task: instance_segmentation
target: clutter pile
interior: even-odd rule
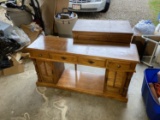
[[[39,34],[43,31],[44,27],[43,22],[41,15],[41,10],[40,12],[39,4],[37,0],[31,0],[29,5],[25,5],[25,0],[23,0],[20,2],[17,0],[6,0],[2,2],[0,2],[0,7],[1,7],[6,10],[5,16],[9,19],[8,20],[12,21],[13,25],[13,26],[2,21],[0,21],[0,75],[8,75],[17,73],[22,72],[24,71],[24,67],[20,61],[21,60],[21,56],[17,59],[15,54],[17,54],[21,53],[22,50],[37,38]]]
[[[160,64],[160,45],[159,47],[160,43],[160,16],[158,18],[158,22],[159,22],[156,26],[151,20],[140,20],[133,28],[133,30],[134,36],[138,36],[142,38],[141,40],[139,37],[139,41],[137,38],[137,43],[140,47],[137,47],[139,51],[142,47],[142,52],[139,54],[141,55],[140,58],[142,63],[145,64],[150,67],[153,67],[153,61],[154,61],[158,64]],[[141,43],[141,46],[140,45]]]
[[[13,25],[16,26],[20,27],[23,24],[27,25],[34,21],[35,22],[44,29],[44,24],[42,19],[41,12],[39,4],[40,3],[36,0],[30,0],[30,1],[29,5],[25,5],[25,0],[22,0],[22,2],[18,2],[17,0],[6,0],[8,1],[0,2],[1,7],[5,9],[6,11],[5,15],[8,19],[12,21]]]
[[[0,22],[0,75],[9,75],[9,74],[22,72],[24,68],[23,65],[22,65],[17,61],[16,60],[13,56],[13,55],[21,50],[26,46],[30,44],[30,40],[26,34],[25,34],[23,30],[15,26],[12,26],[8,24],[1,21]]]
[[[17,73],[25,71],[23,65],[18,61],[22,58],[19,58],[17,61],[13,55],[13,54],[17,54],[22,51],[26,47],[37,38],[42,31],[42,28],[37,25],[36,23],[32,22],[31,24],[27,25],[21,25],[21,27],[20,28],[16,26],[12,26],[8,24],[1,21],[0,22],[0,58],[0,75],[6,75],[14,73],[14,74],[16,73],[15,71],[17,70]]]
[[[155,26],[152,22],[151,20],[142,20],[140,21],[134,26],[133,31],[134,29],[134,34],[148,35],[153,35],[155,30]]]

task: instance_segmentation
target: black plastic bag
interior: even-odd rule
[[[7,68],[13,66],[13,62],[10,60],[9,59],[7,56],[1,56],[0,66],[0,70],[1,70],[5,68]]]
[[[15,40],[11,39],[1,38],[0,36],[0,56],[4,56],[12,53],[19,49],[21,47],[20,44],[18,44]]]
[[[12,66],[12,64],[10,60],[8,59],[8,55],[14,52],[20,48],[21,47],[20,44],[15,41],[16,40],[5,38],[4,35],[3,31],[0,31],[0,70],[8,67]]]

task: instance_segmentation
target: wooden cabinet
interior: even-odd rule
[[[131,41],[131,38],[133,34],[131,26],[129,22],[130,21],[118,20],[81,20],[79,19],[74,26],[72,30],[73,37],[74,41],[74,43],[89,44],[98,44],[105,45],[103,44],[118,45],[130,45]]]
[[[64,63],[53,62],[49,61],[39,60],[38,58],[34,59],[34,55],[33,57],[32,55],[34,63],[37,73],[38,77],[38,82],[50,83],[55,84],[57,83],[64,70]]]
[[[139,60],[139,59],[136,47],[133,43],[129,46],[122,46],[100,45],[82,45],[74,44],[72,39],[54,37],[52,36],[48,36],[44,37],[42,36],[36,40],[30,45],[28,46],[26,50],[31,53],[31,58],[33,59],[34,63],[37,73],[38,78],[37,85],[44,86],[59,88],[69,90],[80,92],[101,96],[113,98],[122,101],[127,102],[127,93],[130,81],[132,76],[135,71],[135,67]],[[76,69],[72,70],[67,69],[64,67],[64,63],[68,63],[77,64],[95,67],[99,67],[105,69],[105,74],[95,74],[81,71],[81,72]]]

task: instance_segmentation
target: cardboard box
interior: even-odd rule
[[[145,53],[144,50],[145,42],[145,38],[144,40],[141,36],[135,36],[137,35],[133,36],[132,41],[132,43],[136,44],[140,58],[142,55],[148,56],[152,56],[151,55],[153,52],[155,45],[154,43],[150,42],[149,41],[145,49]],[[153,36],[149,38],[152,39],[156,41],[160,41],[160,37],[158,36]]]
[[[13,62],[13,66],[12,66],[8,68],[6,68],[0,71],[0,75],[9,75],[16,74],[24,72],[24,65],[20,63],[12,56],[11,55],[11,59]]]
[[[24,72],[24,66],[20,64],[21,65],[16,65],[9,68],[7,68],[3,70],[2,71],[2,75],[9,75],[16,74]]]

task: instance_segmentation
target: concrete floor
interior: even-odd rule
[[[141,89],[143,78],[143,72],[147,67],[147,66],[140,64],[137,65],[136,70],[131,81],[128,92],[128,102],[124,103],[113,99],[100,97],[84,94],[51,88],[41,87],[36,87],[35,83],[37,78],[32,61],[26,59],[25,64],[25,72],[15,75],[5,76],[1,77],[0,82],[0,107],[1,105],[0,114],[0,120],[146,120],[148,119],[146,114],[145,109],[141,95]],[[87,68],[83,66],[78,66],[79,71],[83,71],[90,72],[98,74],[103,74],[105,70],[101,69],[91,68]],[[66,68],[73,69],[73,66],[67,63]]]
[[[128,96],[128,102],[124,103],[113,99],[94,96],[90,95],[73,92],[51,88],[41,87],[36,87],[35,83],[37,80],[36,72],[35,72],[33,64],[31,60],[25,59],[25,72],[15,75],[6,76],[2,76],[0,80],[0,107],[1,105],[0,114],[0,120],[148,120],[145,110],[145,107],[142,98],[141,93],[141,89],[143,78],[143,72],[148,66],[141,64],[136,65],[136,72],[132,77],[127,96]],[[104,74],[104,69],[100,69],[81,66],[79,65],[77,70],[99,74]],[[70,64],[66,64],[66,69],[74,69],[74,66]]]
[[[113,99],[100,97],[84,94],[55,89],[53,88],[40,87],[36,87],[35,83],[37,79],[36,73],[33,64],[31,60],[26,59],[24,63],[25,67],[25,72],[18,74],[7,76],[0,76],[0,120],[146,120],[148,119],[145,111],[145,107],[142,99],[141,92],[141,88],[144,74],[142,72],[148,67],[140,63],[136,66],[136,70],[131,81],[128,92],[128,102],[124,103]],[[112,0],[110,8],[107,13],[90,13],[86,14],[82,13],[79,13],[79,18],[86,19],[120,19],[129,20],[133,27],[139,20],[146,19],[153,19],[150,13],[148,5],[148,0]],[[78,66],[79,70],[98,73],[103,75],[104,71],[103,69],[97,69],[87,68],[83,66]],[[6,21],[9,23],[4,16],[4,10],[0,9],[0,13],[1,15],[0,20]],[[69,65],[66,65],[66,68],[73,69],[73,66]]]

